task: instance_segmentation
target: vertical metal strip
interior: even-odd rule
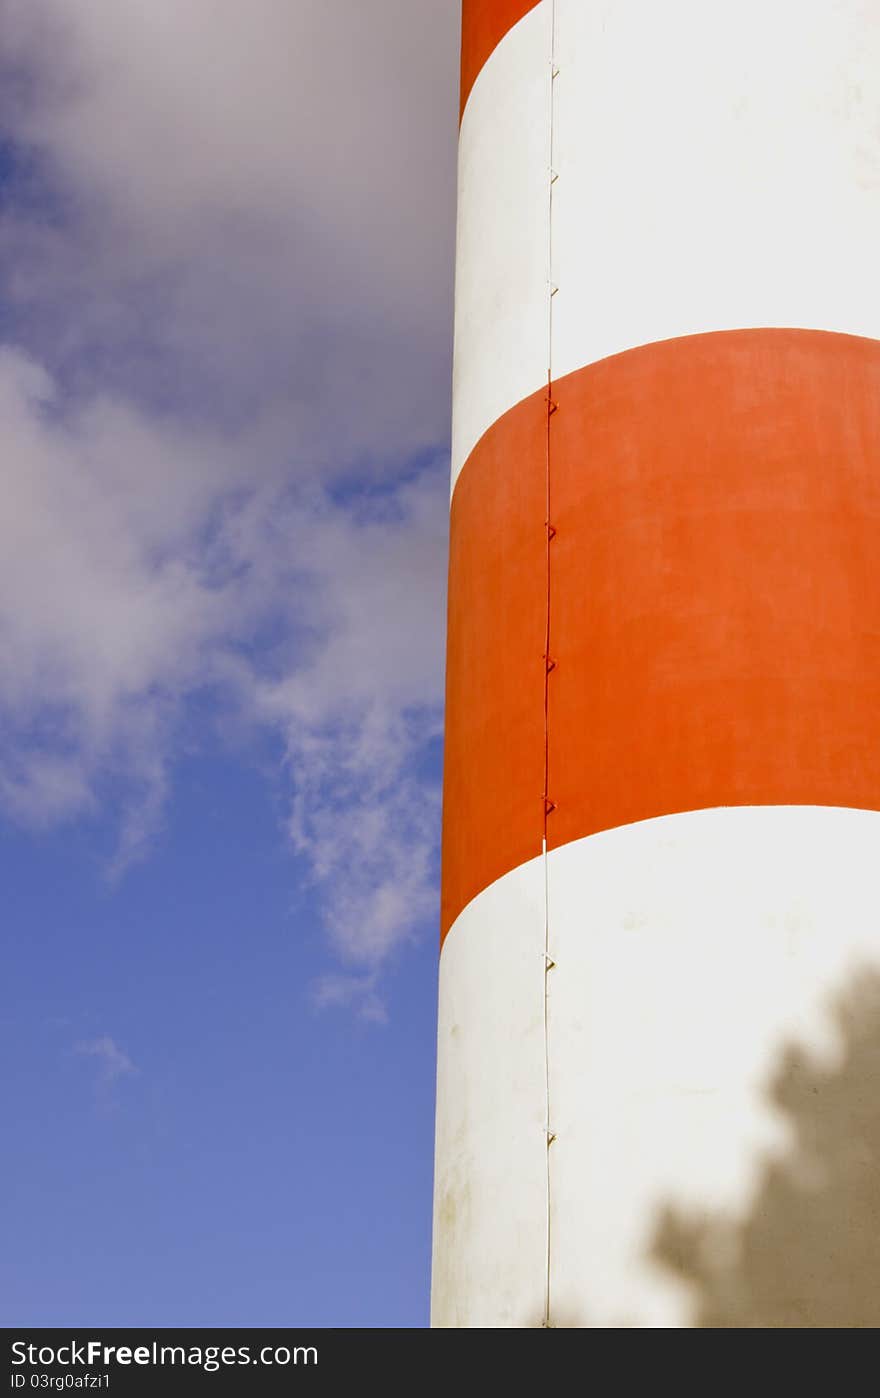
[[[549,741],[550,679],[554,664],[551,654],[551,548],[555,530],[552,523],[551,470],[551,443],[552,421],[556,408],[553,396],[553,300],[557,290],[553,278],[553,189],[556,181],[554,123],[556,64],[556,0],[550,0],[548,179],[547,291],[548,318],[547,329],[547,421],[545,480],[545,588],[546,597],[544,651],[544,766],[543,821],[544,923],[543,980],[543,1026],[545,1093],[546,1195],[546,1245],[543,1325],[551,1327],[551,1148],[555,1139],[551,1119],[549,997],[549,977],[554,965],[551,954],[549,891],[548,821],[554,807],[550,792],[550,746]]]

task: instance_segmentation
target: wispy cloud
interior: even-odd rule
[[[188,698],[206,689],[223,690],[245,720],[270,724],[282,734],[291,789],[290,837],[323,889],[327,925],[339,954],[359,963],[380,961],[432,908],[438,794],[419,769],[425,747],[440,734],[446,473],[441,459],[377,492],[373,486],[335,497],[325,489],[272,480],[247,490],[225,479],[222,448],[217,451],[219,481],[208,474],[200,503],[165,520],[162,502],[175,497],[168,480],[174,461],[187,466],[190,501],[199,464],[211,459],[206,435],[185,442],[117,404],[110,443],[104,441],[104,406],[93,400],[87,411],[45,411],[57,401],[49,374],[17,353],[0,357],[0,404],[9,448],[0,465],[9,510],[0,526],[0,707],[5,713],[7,741],[0,740],[0,798],[17,818],[39,824],[96,809],[109,786],[123,787],[119,846],[110,871],[116,877],[148,850],[166,798],[176,722]],[[253,644],[262,629],[273,641]]]
[[[112,1087],[122,1078],[135,1074],[138,1070],[128,1056],[110,1036],[105,1035],[94,1039],[77,1042],[74,1047],[77,1054],[94,1059],[99,1070],[99,1082],[106,1087]]]
[[[256,702],[265,718],[278,724],[284,734],[293,793],[289,830],[296,849],[307,856],[324,893],[325,920],[337,951],[349,964],[376,965],[434,909],[439,792],[420,770],[426,746],[439,737],[441,726],[443,579],[445,556],[445,473],[430,471],[399,488],[380,514],[330,512],[303,542],[303,554],[318,581],[326,636],[304,667],[256,686]]]
[[[360,975],[350,975],[332,973],[318,978],[312,988],[312,1000],[316,1009],[339,1008],[354,1009],[360,1018],[372,1023],[383,1024],[387,1022],[388,1016],[385,998],[377,986],[378,976],[374,973]]]
[[[158,0],[146,7],[137,0],[0,0],[0,58],[11,167],[0,230],[0,261],[6,305],[0,361],[0,717],[0,799],[9,817],[39,825],[114,806],[120,831],[112,878],[148,853],[173,786],[177,738],[191,700],[213,694],[243,722],[269,725],[283,737],[291,845],[309,863],[341,974],[315,991],[318,1002],[370,1005],[376,969],[433,913],[438,793],[424,761],[439,737],[452,243],[456,21],[446,0],[417,0],[403,12],[395,0],[333,0],[291,6],[287,0]]]

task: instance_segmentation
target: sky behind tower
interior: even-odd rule
[[[425,1324],[427,1308],[458,22],[449,0],[153,0],[0,0],[0,472],[0,801],[6,978],[0,1014],[8,1169],[0,1291],[8,1324]]]

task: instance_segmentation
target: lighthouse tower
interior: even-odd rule
[[[770,1216],[768,1179],[796,1179],[803,1201],[823,1197],[822,1162],[797,1161],[792,1121],[822,1123],[824,1090],[847,1056],[835,1007],[880,965],[880,4],[871,0],[464,0],[456,302],[433,1302],[435,1326],[684,1327],[706,1324],[700,1279],[716,1298],[743,1285],[742,1239],[763,1258],[767,1309],[753,1299],[754,1324],[829,1325],[822,1286],[788,1266],[785,1224]],[[858,1235],[877,1236],[876,1194],[855,1187],[844,1211]],[[850,1145],[877,1177],[861,1113]],[[785,1114],[775,1089],[789,1069]],[[859,1100],[880,1098],[876,1077]]]

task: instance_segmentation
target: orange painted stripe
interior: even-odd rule
[[[643,346],[579,370],[553,385],[558,408],[551,421],[551,655],[549,718],[550,847],[617,825],[664,814],[723,805],[814,804],[880,809],[880,342],[832,333],[768,329],[700,335]],[[540,850],[543,735],[545,396],[541,391],[513,408],[477,444],[456,487],[452,515],[444,821],[443,932],[472,895]]]
[[[460,109],[462,115],[472,87],[484,64],[508,31],[523,17],[538,4],[541,0],[463,0],[462,14]]]
[[[481,440],[456,485],[451,506],[441,910],[443,933],[470,899],[498,875],[540,852],[543,832],[542,791],[544,776],[544,673],[535,658],[543,654],[546,616],[545,507],[546,402],[536,395],[505,415]]]

